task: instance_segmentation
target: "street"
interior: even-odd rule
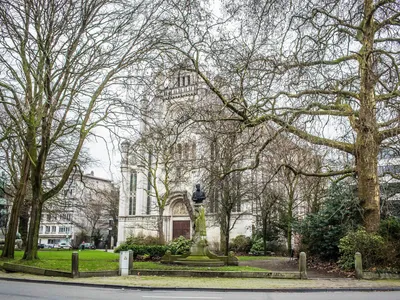
[[[90,299],[98,300],[107,299],[130,300],[134,299],[153,300],[179,299],[202,300],[278,300],[315,300],[319,299],[328,300],[343,300],[347,299],[356,300],[371,300],[375,299],[388,300],[395,300],[400,299],[400,291],[392,292],[322,292],[300,293],[268,292],[213,292],[197,290],[193,291],[172,291],[160,290],[150,291],[146,290],[116,289],[87,287],[64,285],[34,283],[6,281],[0,280],[0,299],[5,299],[9,300],[14,299]]]

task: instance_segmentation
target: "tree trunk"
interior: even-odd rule
[[[230,214],[228,214],[226,220],[226,231],[224,235],[225,239],[224,244],[225,244],[224,249],[224,255],[227,256],[228,256],[229,250],[230,231],[229,229],[230,225]]]
[[[292,225],[293,215],[294,195],[294,189],[291,189],[290,193],[289,194],[289,202],[287,214],[287,219],[288,217],[287,224],[287,237],[288,253],[290,256],[293,245],[292,247]]]
[[[29,176],[30,161],[27,155],[25,153],[21,171],[21,176],[14,200],[11,212],[9,224],[4,246],[2,254],[2,257],[7,258],[14,258],[15,242],[18,226],[18,221],[20,210],[25,198]]]
[[[21,195],[14,197],[14,202],[12,207],[7,234],[5,240],[5,244],[2,253],[2,257],[7,258],[13,259],[14,257],[15,242],[18,226],[19,213],[21,205],[21,203],[24,201],[21,199],[22,195]]]
[[[267,254],[267,217],[265,216],[263,216],[262,225],[263,241],[263,248],[264,256],[268,255]]]
[[[164,244],[165,243],[165,239],[163,229],[163,217],[164,209],[159,208],[159,213],[157,225],[158,235],[158,237],[160,244]]]
[[[39,225],[40,227],[41,215],[43,206],[43,202],[41,198],[41,193],[40,188],[36,188],[42,186],[40,185],[32,188],[32,195],[33,193],[29,228],[27,241],[24,254],[23,259],[27,260],[31,260],[38,259],[37,251],[38,249]]]
[[[28,232],[29,216],[29,212],[30,202],[25,199],[24,204],[23,202],[22,208],[20,213],[18,230],[21,235],[21,237],[23,244],[23,248],[25,248],[26,244],[27,236]]]
[[[364,226],[368,232],[377,232],[379,228],[380,218],[380,196],[377,163],[377,157],[380,145],[376,115],[376,105],[374,88],[376,81],[374,73],[375,65],[374,44],[374,19],[372,15],[373,5],[373,0],[365,0],[365,14],[363,28],[362,48],[359,54],[359,64],[361,80],[360,85],[360,100],[359,119],[357,125],[357,136],[355,148],[356,164],[358,179],[358,196],[362,207],[364,211]]]

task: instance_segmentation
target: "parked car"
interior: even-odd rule
[[[44,248],[54,248],[54,244],[46,244],[45,243]]]
[[[71,244],[65,242],[61,242],[61,243],[55,245],[54,248],[63,249],[72,249],[72,248]]]
[[[79,248],[80,249],[96,249],[95,245],[92,243],[84,243],[86,244],[81,244]]]
[[[38,244],[38,249],[42,249],[45,248],[45,244]]]

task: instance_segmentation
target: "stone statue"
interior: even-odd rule
[[[196,190],[193,194],[192,199],[196,204],[201,204],[206,197],[204,192],[200,190],[200,184],[196,184]]]

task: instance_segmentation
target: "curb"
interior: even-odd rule
[[[66,282],[50,280],[40,280],[34,279],[14,278],[0,277],[0,281],[4,281],[25,282],[29,283],[52,284],[71,286],[93,287],[98,288],[103,288],[127,290],[140,290],[151,291],[155,290],[160,291],[194,291],[223,292],[266,292],[289,293],[306,293],[329,292],[379,292],[400,291],[400,287],[379,287],[357,288],[282,288],[262,288],[258,289],[224,288],[201,288],[179,287],[158,287],[136,286],[132,286],[108,284],[101,284],[77,282]]]

